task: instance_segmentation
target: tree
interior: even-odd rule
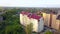
[[[32,34],[33,24],[31,23],[28,25],[26,25],[25,30],[26,34]]]
[[[4,10],[7,12],[3,14],[2,15],[4,19],[4,20],[1,25],[1,27],[0,34],[25,34],[25,32],[20,23],[19,19],[19,15],[15,15],[18,14],[19,10],[18,10],[14,8],[15,9],[8,10]]]
[[[47,34],[52,34],[52,32],[48,30],[44,33]]]

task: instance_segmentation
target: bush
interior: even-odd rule
[[[44,33],[47,34],[52,34],[52,32],[48,30]]]
[[[5,34],[22,34],[24,30],[23,30],[22,26],[17,24],[18,25],[10,25],[5,28]]]

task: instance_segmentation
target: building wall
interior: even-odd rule
[[[60,28],[59,24],[60,26],[60,20],[56,20],[55,28],[56,30],[60,30],[59,28]]]
[[[27,15],[24,15],[24,20],[23,18],[24,22],[24,25],[28,24],[27,21]]]
[[[23,24],[23,16],[24,15],[20,14],[20,23]]]
[[[51,26],[49,26],[50,24],[50,14],[46,14],[45,25],[49,27]]]
[[[45,26],[46,24],[46,13],[43,13],[44,23]]]
[[[20,14],[20,20],[21,24],[25,26],[31,23],[33,24],[33,30],[31,31],[40,32],[43,30],[43,25],[44,27],[42,19],[40,19],[39,23],[37,19],[30,18],[26,16],[28,15],[24,15]]]
[[[50,23],[50,14],[44,13],[43,12],[44,24],[45,25],[49,27]]]
[[[38,32],[38,20],[34,19],[31,19],[31,23],[33,24],[33,31]]]
[[[40,21],[38,23],[38,32],[41,32],[44,28],[44,23],[43,18],[40,18]]]
[[[57,16],[54,14],[52,14],[52,22],[51,27],[54,28],[56,27],[56,20]]]
[[[44,25],[48,26],[49,27],[50,27],[50,22],[51,23],[51,29],[52,28],[57,29],[55,30],[60,30],[60,20],[58,20],[56,19],[59,14],[60,16],[60,10],[57,15],[53,14],[52,15],[52,16],[50,15],[52,14],[49,14],[43,13],[44,21]],[[50,19],[52,20],[51,21],[51,22],[50,21]],[[51,19],[50,16],[51,17],[52,17]]]
[[[31,23],[33,24],[33,31],[37,32],[38,30],[38,21],[35,19],[27,17],[27,15],[24,15],[20,14],[20,20],[21,24],[25,26]]]
[[[31,23],[31,19],[28,17],[27,18],[27,24],[30,24]]]
[[[41,32],[43,30],[44,26],[43,18],[40,18],[40,19],[39,23],[38,20],[31,18],[31,23],[33,23],[33,31],[37,32]]]
[[[20,23],[25,26],[27,23],[28,25],[27,20],[28,19],[27,15],[24,15],[20,14]]]

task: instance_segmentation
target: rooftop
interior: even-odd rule
[[[58,15],[57,19],[60,20],[60,15]]]
[[[40,16],[39,16],[35,13],[31,14],[33,13],[22,11],[21,14],[26,15],[30,18],[37,19],[38,20],[42,17]]]

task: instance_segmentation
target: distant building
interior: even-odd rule
[[[44,25],[45,25],[51,28],[58,30],[60,30],[60,13],[51,12],[49,13],[44,13],[43,11],[42,15],[43,14],[44,21]]]
[[[50,14],[49,13],[45,13],[43,12],[44,24],[46,26],[50,27]]]
[[[25,26],[31,23],[33,24],[33,31],[37,32],[41,32],[43,30],[44,26],[43,17],[39,16],[38,15],[34,13],[35,14],[23,11],[20,13],[20,23]]]
[[[54,29],[59,30],[60,32],[60,15],[58,15],[56,20]]]

